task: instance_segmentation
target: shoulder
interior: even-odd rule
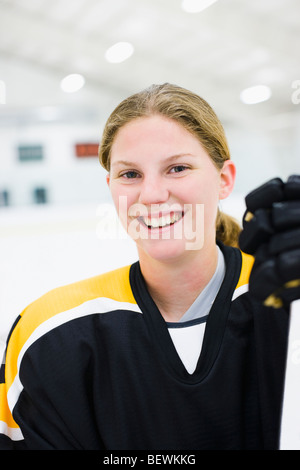
[[[29,322],[39,323],[48,319],[61,312],[73,309],[89,301],[100,298],[106,298],[121,302],[135,303],[135,301],[130,288],[129,275],[130,266],[126,266],[115,270],[51,290],[24,309],[20,316],[24,321]]]
[[[64,286],[53,289],[32,303],[22,312],[21,317],[23,317],[34,310],[42,309],[45,316],[54,314],[77,306],[86,301],[101,297],[107,297],[116,300],[134,302],[129,281],[129,274],[130,266],[126,266],[118,269]]]
[[[11,411],[14,407],[23,388],[20,378],[20,371],[23,363],[23,359],[33,344],[37,344],[41,338],[49,338],[49,333],[58,327],[63,327],[66,323],[89,315],[110,312],[114,310],[124,310],[140,312],[131,290],[129,275],[131,266],[127,266],[71,284],[53,289],[27,306],[15,322],[8,337],[4,363],[2,368],[4,372],[0,385],[0,433],[1,436],[1,422],[5,424],[4,434],[9,434],[14,440],[14,435],[19,438],[20,431],[13,419]],[[50,351],[47,346],[46,354],[49,359]],[[63,344],[68,339],[65,334]]]
[[[24,309],[15,323],[9,337],[6,354],[6,362],[13,364],[16,369],[21,351],[24,350],[37,339],[54,328],[74,319],[96,313],[107,312],[118,308],[136,310],[137,306],[131,290],[129,278],[130,265],[97,276],[54,289],[50,291],[36,300]],[[16,374],[16,370],[11,370],[12,376]]]

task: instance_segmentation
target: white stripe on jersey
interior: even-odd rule
[[[12,428],[8,426],[5,422],[1,421],[0,422],[0,434],[3,434],[7,436],[12,440],[17,441],[23,440],[23,435],[20,429],[18,428]]]
[[[235,300],[235,299],[249,290],[249,288],[248,284],[246,284],[241,286],[236,289],[235,290],[232,297],[232,301]]]

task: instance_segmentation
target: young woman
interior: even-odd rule
[[[237,249],[240,228],[236,222],[219,211],[218,202],[231,194],[235,178],[235,166],[231,160],[223,128],[211,107],[197,95],[174,85],[167,84],[151,87],[126,99],[116,108],[107,121],[100,147],[100,162],[107,170],[107,181],[120,219],[137,244],[139,260],[130,266],[49,292],[26,309],[16,321],[8,340],[5,369],[1,386],[0,428],[3,448],[24,449],[113,449],[123,450],[274,449],[278,448],[288,323],[288,309],[267,307],[248,293],[247,283],[254,259]]]

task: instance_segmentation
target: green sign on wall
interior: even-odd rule
[[[19,161],[38,161],[43,159],[43,146],[41,145],[20,145],[18,148]]]

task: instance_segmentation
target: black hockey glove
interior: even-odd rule
[[[246,211],[243,218],[243,229],[240,235],[239,244],[243,252],[253,255],[255,259],[249,281],[249,292],[267,306],[278,308],[283,306],[288,307],[292,301],[300,298],[300,175],[291,175],[285,184],[280,178],[274,178],[248,194],[245,199],[246,205]]]

